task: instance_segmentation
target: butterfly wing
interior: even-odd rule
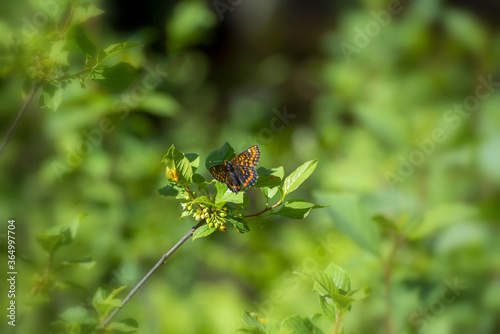
[[[235,171],[228,171],[227,174],[226,183],[229,189],[234,193],[237,193],[242,190],[241,189],[240,182],[237,175]]]
[[[252,186],[256,183],[257,179],[257,173],[255,169],[251,167],[239,166],[234,166],[234,171],[238,177],[239,181],[240,181],[243,188],[248,188]]]
[[[260,158],[260,150],[258,146],[254,145],[243,152],[231,160],[231,164],[235,166],[255,167],[258,163]]]
[[[222,165],[218,165],[210,168],[209,170],[213,177],[218,181],[222,183],[226,183],[227,169],[225,165],[223,163]]]

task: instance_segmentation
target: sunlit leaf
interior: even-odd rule
[[[322,208],[327,206],[320,205],[316,205],[312,203],[309,203],[299,199],[290,199],[284,203],[280,210],[271,213],[270,215],[276,215],[286,217],[292,219],[302,219],[306,217],[312,209]]]
[[[313,324],[309,318],[302,317],[294,315],[287,318],[281,323],[281,332],[286,333],[299,333],[304,334],[308,333],[315,334],[321,334],[324,332]]]
[[[249,232],[249,228],[248,225],[245,220],[241,218],[237,218],[227,217],[226,220],[230,222],[237,230],[240,233],[244,233]]]
[[[61,103],[62,103],[63,97],[63,89],[60,87],[56,86],[52,84],[44,84],[42,87],[42,98],[43,98],[42,102],[42,106],[44,106],[52,110],[52,111],[56,111]]]
[[[209,228],[208,224],[204,224],[197,229],[196,229],[194,233],[193,232],[192,240],[199,239],[197,238],[205,237],[211,234],[217,230],[217,228],[213,227]]]
[[[302,165],[285,178],[283,185],[283,190],[285,195],[289,194],[295,190],[312,174],[316,167],[319,159],[315,159],[307,162]]]
[[[172,145],[167,152],[167,153],[162,160],[162,162],[166,167],[166,175],[167,179],[180,184],[186,187],[192,183],[193,170],[190,161],[186,158],[184,154],[178,150]]]
[[[119,63],[107,66],[101,66],[91,72],[91,79],[105,87],[117,90],[122,91],[126,89],[138,78],[139,74],[137,70],[131,65],[125,62],[121,62]]]
[[[107,327],[114,330],[115,331],[123,333],[132,333],[137,331],[138,329],[138,324],[136,320],[131,318],[128,318],[117,322],[113,322]]]
[[[94,324],[97,322],[96,321],[91,313],[85,308],[80,306],[76,306],[68,309],[63,312],[60,316],[63,320],[70,323],[83,324]]]

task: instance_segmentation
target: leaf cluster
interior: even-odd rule
[[[317,293],[318,295],[322,313],[317,313],[309,317],[301,317],[297,315],[293,315],[288,317],[281,322],[278,322],[272,319],[266,319],[255,313],[244,312],[243,320],[248,327],[239,330],[242,332],[257,334],[272,334],[287,333],[308,334],[313,333],[317,334],[328,333],[343,333],[343,320],[350,310],[352,305],[355,301],[363,299],[369,296],[371,292],[368,286],[365,286],[361,289],[352,289],[349,275],[340,267],[332,263],[324,271],[311,273],[299,272],[295,273],[306,275],[314,280],[313,291]]]
[[[95,265],[95,261],[90,257],[74,260],[62,260],[57,263],[54,259],[59,250],[64,246],[73,243],[77,235],[79,224],[86,214],[80,214],[72,225],[56,226],[44,233],[36,236],[36,240],[48,255],[49,259],[43,273],[35,275],[32,279],[30,292],[32,300],[40,304],[49,302],[53,294],[58,291],[70,288],[82,288],[73,283],[59,281],[57,273],[62,269],[74,267],[85,269],[90,269]],[[51,323],[54,329],[62,330],[66,333],[128,333],[135,332],[138,326],[136,321],[132,319],[125,319],[118,322],[113,322],[105,328],[101,325],[114,309],[121,306],[121,300],[115,297],[127,287],[122,286],[112,290],[107,287],[99,287],[92,300],[91,304],[86,307],[79,305],[65,310],[59,317],[60,319]]]
[[[76,237],[78,231],[78,227],[81,221],[86,215],[81,213],[71,225],[56,226],[44,233],[36,236],[36,240],[38,243],[48,255],[48,261],[42,272],[35,275],[31,280],[30,295],[39,302],[46,302],[54,292],[67,288],[72,284],[57,280],[55,273],[67,268],[76,267],[86,269],[90,269],[96,264],[91,257],[87,257],[80,259],[64,260],[56,262],[55,257],[56,253],[60,250],[62,246],[68,245],[73,242]]]
[[[92,311],[82,306],[72,307],[63,312],[60,316],[61,320],[56,321],[52,324],[54,328],[63,330],[67,333],[80,333],[84,334],[99,333],[135,333],[138,329],[138,325],[136,320],[129,318],[114,322],[105,327],[102,324],[104,321],[114,309],[121,306],[121,299],[115,298],[127,286],[121,286],[111,291],[106,287],[99,287],[92,300]]]
[[[317,159],[306,162],[286,177],[283,166],[269,169],[261,167],[257,169],[258,175],[257,182],[249,189],[258,188],[265,199],[267,205],[261,211],[251,214],[246,214],[242,212],[249,204],[249,198],[243,190],[235,194],[229,190],[226,184],[211,180],[206,180],[204,176],[197,172],[200,164],[200,156],[193,153],[185,154],[172,145],[162,160],[166,167],[165,175],[168,181],[167,185],[159,190],[160,194],[178,199],[182,208],[180,219],[191,216],[198,220],[205,220],[205,223],[194,232],[193,239],[207,236],[218,230],[226,231],[227,226],[233,226],[239,233],[245,233],[249,231],[247,220],[253,217],[264,218],[278,216],[294,219],[304,219],[312,209],[325,207],[294,198],[287,199],[288,195],[294,191],[312,174],[318,163]],[[220,149],[209,154],[206,159],[205,166],[208,169],[226,160],[232,159],[236,154],[227,141]],[[269,203],[274,200],[274,204]]]
[[[139,46],[139,44],[129,42],[117,44],[113,44],[101,49],[92,42],[85,30],[85,23],[105,12],[91,3],[81,4],[75,0],[64,2],[59,2],[59,10],[47,12],[47,24],[42,28],[31,27],[33,31],[29,34],[23,29],[13,32],[10,39],[10,53],[0,61],[0,73],[17,73],[24,81],[23,89],[26,94],[34,85],[41,86],[42,92],[40,99],[40,106],[56,111],[62,102],[64,89],[75,80],[79,81],[82,88],[86,87],[85,80],[92,80],[105,87],[116,90],[125,90],[137,79],[139,74],[131,64],[125,62],[109,63],[108,58],[131,48]],[[71,69],[76,69],[74,73],[70,73]]]

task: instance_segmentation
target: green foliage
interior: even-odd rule
[[[352,291],[349,275],[340,267],[332,263],[322,272],[314,272],[310,273],[302,272],[297,272],[297,274],[306,275],[314,280],[313,291],[317,293],[319,298],[319,302],[322,310],[322,314],[315,314],[310,317],[302,317],[295,315],[287,317],[280,324],[271,319],[265,319],[255,313],[244,312],[243,316],[243,320],[248,327],[239,330],[242,332],[260,334],[296,333],[298,334],[319,333],[344,333],[343,326],[343,321],[345,317],[349,312],[354,302],[368,297],[371,294],[369,286],[365,286],[360,290],[356,289]],[[329,322],[324,321],[325,317]]]
[[[37,303],[48,303],[55,292],[72,288],[80,288],[72,284],[60,281],[57,277],[60,271],[67,268],[84,269],[88,270],[93,268],[96,262],[90,257],[77,260],[63,260],[57,265],[54,261],[54,257],[63,246],[72,244],[75,240],[81,220],[85,218],[86,214],[80,214],[72,225],[56,226],[45,233],[37,235],[36,239],[42,248],[48,253],[49,257],[47,264],[42,273],[34,276],[31,282],[31,299]],[[52,322],[51,326],[57,330],[62,330],[66,333],[132,333],[137,331],[138,326],[136,320],[128,319],[110,323],[105,330],[102,323],[114,309],[121,306],[121,299],[114,298],[127,286],[122,286],[109,291],[108,287],[99,287],[92,300],[92,309],[81,306],[70,307],[59,315],[59,319]]]
[[[322,198],[333,204],[328,209],[328,213],[330,214],[338,229],[360,246],[377,255],[380,241],[380,233],[367,211],[367,209],[361,202],[357,196],[348,194],[322,193],[317,193],[315,198]]]
[[[56,111],[62,102],[64,89],[73,81],[78,80],[84,89],[86,80],[90,79],[110,89],[117,90],[126,90],[138,77],[139,73],[133,66],[125,62],[120,62],[113,64],[106,64],[105,61],[112,56],[138,46],[140,44],[128,42],[110,45],[102,49],[92,43],[85,30],[85,22],[105,12],[91,3],[79,4],[77,0],[58,3],[58,11],[50,11],[52,22],[44,29],[36,29],[36,32],[26,36],[22,30],[12,33],[13,36],[22,36],[22,39],[14,39],[12,47],[16,53],[16,57],[5,57],[0,64],[0,72],[6,72],[21,69],[20,75],[28,84],[29,89],[36,84],[41,85],[42,91],[40,106]],[[56,13],[66,13],[57,17]],[[75,44],[79,50],[74,49]],[[70,72],[77,68],[75,72]]]
[[[2,138],[7,133],[29,92],[40,82],[35,99],[47,110],[37,110],[37,102],[30,104],[0,158],[0,214],[16,219],[17,321],[15,331],[22,333],[76,333],[97,331],[102,318],[92,306],[92,297],[103,288],[103,300],[117,287],[136,283],[163,252],[178,241],[197,216],[215,214],[224,226],[253,233],[225,235],[204,222],[192,237],[212,233],[209,242],[187,242],[117,316],[107,329],[134,330],[137,326],[122,319],[131,316],[141,324],[140,332],[193,333],[204,334],[233,332],[240,324],[241,310],[247,309],[282,320],[293,314],[306,315],[321,311],[308,318],[316,328],[336,320],[336,303],[346,305],[361,292],[349,297],[340,290],[335,299],[320,299],[320,306],[300,281],[309,277],[291,271],[321,271],[332,260],[348,272],[353,284],[370,284],[374,296],[352,305],[343,327],[351,333],[495,333],[499,327],[500,289],[498,278],[500,183],[500,103],[498,69],[500,37],[493,14],[498,2],[459,4],[429,0],[401,2],[399,14],[388,14],[387,2],[372,1],[307,5],[315,20],[297,20],[304,6],[290,3],[285,12],[270,6],[261,18],[242,2],[215,1],[230,6],[220,18],[211,1],[153,2],[140,13],[154,12],[156,19],[137,22],[132,14],[128,26],[116,25],[120,12],[102,0],[58,1],[0,1],[0,93],[3,104],[0,120]],[[194,171],[188,187],[196,201],[181,184],[165,179],[157,155],[170,147],[164,143],[180,143],[190,152],[208,152],[228,139],[238,152],[252,144],[260,144],[263,153],[256,188],[233,195],[224,184],[214,182],[202,165],[206,156],[184,154]],[[319,157],[321,162],[301,186],[285,196],[284,180],[299,164]],[[90,212],[73,236],[71,221],[80,211]],[[133,67],[149,70],[125,91],[117,92],[132,80]],[[235,156],[228,144],[219,160]],[[311,214],[313,203],[331,205]],[[110,71],[110,67],[125,62],[122,73]],[[267,320],[267,330],[271,331],[282,322]],[[274,303],[276,290],[287,298]],[[2,322],[0,332],[10,333],[10,326]],[[63,163],[64,178],[53,170]],[[150,191],[165,185],[160,191],[168,200]],[[295,315],[290,321],[311,325]],[[288,105],[288,119],[278,108]],[[0,298],[3,305],[9,305],[6,292]],[[0,231],[0,245],[5,243],[5,230]],[[258,217],[287,222],[279,225]],[[254,217],[245,217],[280,204]],[[180,215],[186,224],[173,224]],[[328,291],[317,284],[318,294]],[[345,42],[355,49],[342,50]]]
[[[304,219],[312,209],[322,208],[327,206],[313,204],[299,199],[290,199],[284,203],[285,196],[299,187],[315,170],[318,160],[313,160],[305,163],[294,171],[281,182],[285,173],[283,167],[269,169],[258,168],[259,175],[256,184],[250,188],[260,188],[266,199],[266,207],[258,213],[245,215],[240,212],[249,204],[247,195],[242,191],[234,193],[229,190],[226,184],[214,181],[206,181],[202,175],[195,173],[199,165],[199,156],[193,153],[187,154],[182,153],[172,145],[162,160],[166,167],[166,177],[169,182],[166,186],[160,189],[159,193],[165,196],[188,201],[180,203],[183,209],[180,218],[192,216],[197,220],[203,219],[207,222],[193,233],[193,240],[202,237],[206,237],[217,230],[226,231],[227,225],[231,225],[240,233],[245,233],[250,230],[246,219],[253,217],[263,218],[274,216],[280,216],[295,219]],[[226,160],[230,160],[236,155],[233,149],[227,141],[219,150],[214,151],[207,156],[205,163],[207,169],[220,164]],[[281,195],[279,201],[270,207],[268,202],[278,191]],[[199,190],[198,194],[190,190],[190,186],[197,186]],[[206,186],[215,182],[215,189]]]

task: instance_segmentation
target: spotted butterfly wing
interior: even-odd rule
[[[254,167],[258,164],[260,157],[260,150],[258,146],[254,145],[231,160],[230,162],[226,160],[223,164],[211,167],[210,172],[215,179],[221,183],[225,183],[232,192],[237,193],[243,188],[248,188],[254,185],[257,180],[257,173]]]
[[[227,171],[227,169],[225,165],[223,163],[222,165],[218,165],[210,168],[209,170],[213,177],[218,181],[222,183],[226,183]]]
[[[258,146],[254,145],[243,152],[231,160],[231,164],[235,166],[239,165],[240,166],[250,167],[254,167],[258,164],[260,157],[260,150]]]
[[[235,172],[228,171],[227,173],[226,182],[225,182],[229,189],[234,193],[237,193],[242,190],[241,189],[240,182]]]
[[[252,186],[256,183],[257,179],[257,174],[256,170],[252,167],[248,167],[236,165],[235,167],[234,165],[234,170],[243,188],[248,188]]]

